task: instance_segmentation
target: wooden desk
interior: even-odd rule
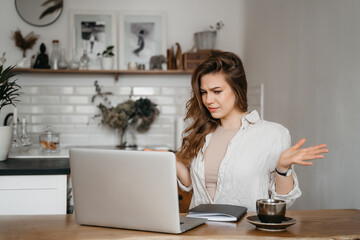
[[[210,222],[180,235],[176,235],[136,231],[98,227],[82,226],[75,224],[73,215],[13,216],[0,216],[0,239],[35,239],[39,240],[44,239],[60,239],[64,240],[83,239],[147,239],[155,240],[160,239],[256,239],[262,238],[273,239],[280,237],[285,238],[305,238],[328,239],[360,239],[360,210],[350,209],[342,210],[321,210],[299,211],[288,211],[287,216],[297,219],[297,223],[283,232],[267,232],[256,230],[253,225],[247,222],[244,216],[238,223],[226,223]],[[248,213],[250,216],[254,213]]]

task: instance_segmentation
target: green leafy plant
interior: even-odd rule
[[[101,55],[104,57],[112,57],[114,56],[113,49],[114,51],[114,46],[112,45],[108,46],[102,53],[102,54],[99,53],[97,54],[98,56]]]
[[[17,99],[20,95],[20,94],[19,90],[22,88],[16,83],[16,80],[12,81],[9,81],[9,79],[17,74],[13,71],[12,71],[15,66],[10,66],[5,69],[3,63],[5,62],[4,53],[2,59],[1,57],[0,74],[0,110],[7,105],[14,105],[15,107],[15,103],[20,101]]]
[[[219,21],[214,25],[216,26],[210,25],[210,27],[209,25],[210,29],[217,31],[221,30],[225,25],[221,20]]]

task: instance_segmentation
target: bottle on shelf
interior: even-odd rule
[[[63,47],[61,47],[61,51],[60,58],[58,65],[58,68],[61,69],[67,69],[68,67],[68,63],[65,56],[65,48]]]
[[[70,69],[76,70],[79,69],[79,62],[75,59],[77,59],[76,56],[76,51],[74,50],[72,50],[72,53],[71,60],[70,60],[68,65]]]
[[[50,57],[50,63],[51,69],[58,70],[59,68],[59,62],[61,57],[60,46],[59,40],[53,40],[51,56]]]
[[[14,122],[10,124],[13,128],[13,137],[11,145],[10,152],[15,153],[20,152],[21,150],[21,145],[22,147],[21,141],[18,134],[18,125],[17,121],[14,120]]]
[[[80,69],[84,70],[88,70],[89,68],[90,58],[88,57],[87,50],[85,47],[83,50],[83,54],[80,59]]]
[[[24,118],[22,118],[20,130],[19,138],[21,142],[22,146],[22,150],[24,151],[28,151],[30,148],[32,144],[32,142],[30,138],[27,133],[26,126],[26,119]]]

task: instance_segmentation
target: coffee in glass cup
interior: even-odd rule
[[[286,202],[282,200],[274,199],[260,199],[256,201],[256,208],[258,217],[261,222],[268,223],[280,223],[284,220],[285,216],[286,208]]]

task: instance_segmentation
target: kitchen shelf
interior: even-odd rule
[[[36,74],[40,73],[53,74],[98,74],[102,75],[103,74],[107,74],[114,75],[115,82],[116,80],[117,82],[119,74],[120,75],[178,75],[191,74],[192,72],[193,71],[177,70],[78,70],[66,69],[62,70],[44,69],[39,69],[19,68],[14,68],[13,71],[19,73],[32,73]]]

